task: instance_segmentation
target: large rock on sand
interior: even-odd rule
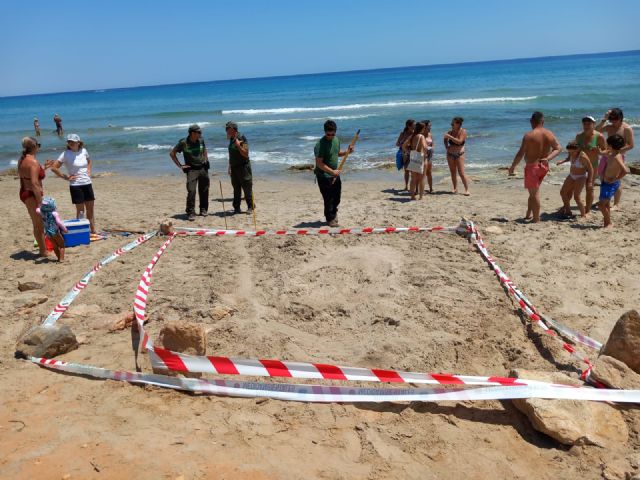
[[[513,400],[514,405],[528,417],[535,429],[566,445],[583,444],[591,444],[605,447],[618,445],[628,440],[628,431],[627,426],[620,412],[614,407],[608,404],[600,402],[565,400],[550,400],[534,398]],[[580,381],[571,378],[559,372],[537,372],[518,369],[511,372],[511,376],[522,378],[576,386],[581,385]]]
[[[591,378],[612,388],[621,389],[640,390],[640,374],[636,373],[632,370],[624,363],[610,356],[602,355],[595,362],[591,374]]]
[[[60,326],[55,325],[51,327],[38,326],[31,330],[21,338],[16,346],[16,354],[22,356],[28,356],[48,358],[52,358],[78,348],[78,342],[75,335],[72,331],[69,326],[64,325]]]
[[[621,361],[637,373],[640,373],[640,316],[636,310],[630,310],[622,315],[616,323],[606,343],[601,352],[601,355],[606,355]]]
[[[178,352],[193,355],[206,355],[206,333],[202,325],[193,323],[183,322],[173,322],[166,325],[161,329],[159,337],[160,341],[164,348]]]

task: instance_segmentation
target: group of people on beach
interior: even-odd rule
[[[592,116],[582,117],[582,131],[566,145],[567,157],[556,165],[570,162],[570,169],[559,194],[563,203],[558,214],[571,217],[571,198],[575,201],[581,216],[586,218],[593,206],[595,177],[600,177],[600,192],[598,206],[604,216],[604,228],[612,227],[611,210],[619,207],[622,189],[621,180],[626,174],[625,153],[634,147],[633,129],[624,122],[623,111],[612,107],[598,123]],[[47,159],[42,166],[36,157],[41,145],[35,137],[25,137],[22,141],[22,154],[18,162],[19,196],[29,213],[40,255],[47,256],[45,235],[49,238],[58,259],[64,260],[64,244],[60,232],[65,229],[55,211],[55,200],[44,196],[43,182],[47,169],[51,169],[55,175],[69,182],[71,201],[76,207],[76,217],[89,219],[91,233],[95,234],[94,204],[95,198],[92,185],[91,158],[79,136],[71,133],[67,138],[66,148],[56,160]],[[549,170],[549,162],[559,155],[562,149],[554,134],[544,127],[544,114],[535,111],[530,118],[531,131],[526,133],[509,169],[509,174],[513,176],[519,163],[524,158],[524,185],[529,194],[525,219],[537,223],[540,219],[540,187]],[[432,165],[434,146],[430,120],[419,122],[409,119],[397,140],[396,166],[404,171],[405,190],[409,191],[412,200],[421,199],[425,192],[425,178],[429,188],[428,193],[433,193]],[[180,139],[169,155],[178,168],[185,173],[187,190],[186,213],[189,220],[195,219],[195,199],[199,194],[199,215],[207,215],[210,179],[208,155],[201,128],[196,124],[189,126],[187,137]],[[341,168],[338,158],[347,156],[355,149],[353,144],[341,150],[335,121],[327,120],[324,125],[324,135],[314,146],[315,175],[324,204],[324,215],[328,226],[338,227],[337,211],[341,200]],[[229,155],[228,171],[233,188],[233,213],[241,213],[241,201],[243,193],[249,214],[255,209],[248,141],[239,131],[236,122],[227,122],[225,126]],[[466,133],[462,117],[453,117],[450,129],[443,136],[453,188],[452,193],[457,193],[457,176],[462,180],[465,195],[470,195],[468,179],[464,170]],[[582,201],[582,189],[586,189],[586,200]],[[67,174],[59,171],[64,164]],[[177,157],[182,154],[183,164]]]
[[[564,216],[572,216],[570,205],[571,197],[575,200],[582,217],[586,217],[592,209],[594,197],[594,187],[596,175],[600,178],[600,190],[598,206],[604,218],[604,228],[611,228],[611,201],[614,200],[613,208],[619,208],[622,191],[621,179],[628,173],[625,164],[625,153],[634,147],[633,129],[623,121],[624,117],[621,108],[611,108],[598,123],[593,116],[582,117],[582,130],[566,147],[568,154],[565,160],[557,162],[557,166],[570,161],[570,171],[563,184],[560,193],[563,204],[558,213]],[[540,221],[541,200],[539,190],[543,180],[549,171],[549,162],[559,155],[562,149],[554,134],[544,127],[544,115],[540,112],[534,112],[529,120],[532,130],[524,135],[521,145],[509,169],[509,174],[514,175],[515,169],[521,160],[525,159],[524,184],[529,193],[528,203],[525,219],[535,222]],[[586,201],[582,203],[581,192],[586,185]]]
[[[398,137],[396,144],[398,148],[396,156],[396,166],[398,170],[404,169],[405,190],[409,191],[411,195],[411,200],[415,200],[417,195],[418,199],[422,199],[425,191],[425,178],[429,187],[428,193],[433,193],[432,165],[434,150],[434,144],[431,129],[431,120],[425,120],[418,122],[409,118],[405,123],[405,127]],[[469,196],[469,182],[464,170],[465,154],[464,146],[467,138],[467,132],[462,126],[464,119],[460,117],[454,117],[451,122],[451,129],[445,133],[443,137],[445,150],[453,187],[452,193],[457,193],[458,186],[457,179],[459,175],[464,187],[464,195]]]
[[[17,170],[20,183],[19,197],[27,209],[32,223],[34,237],[38,247],[40,256],[48,257],[46,236],[53,248],[55,254],[59,261],[64,261],[64,240],[61,233],[67,231],[57,212],[55,199],[45,196],[43,182],[46,175],[46,170],[51,169],[55,175],[69,182],[71,200],[76,208],[76,218],[83,219],[86,215],[92,235],[96,233],[94,214],[94,203],[95,199],[92,182],[91,159],[79,136],[74,133],[67,136],[66,148],[57,159],[47,159],[43,165],[36,159],[41,145],[35,137],[26,137],[22,139],[22,153],[18,161]],[[59,170],[63,165],[68,173],[63,173]]]

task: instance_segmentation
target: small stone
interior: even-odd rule
[[[22,295],[14,300],[13,303],[17,308],[22,309],[28,309],[44,303],[50,299],[46,296],[38,293],[29,292]]]
[[[133,311],[130,311],[115,315],[109,320],[109,324],[108,328],[109,332],[113,332],[123,330],[131,327],[135,319],[135,315]]]
[[[635,372],[640,374],[640,355],[637,354],[640,352],[640,316],[636,310],[630,310],[622,315],[616,323],[608,339],[601,352],[601,355],[606,355],[617,359],[623,362]]]
[[[163,326],[159,335],[159,339],[164,348],[177,352],[200,356],[206,354],[206,333],[202,325],[185,322],[173,322]]]
[[[210,312],[210,317],[215,321],[223,320],[222,319],[233,315],[237,311],[233,308],[222,304],[217,304],[213,306]]]
[[[18,288],[20,292],[23,292],[33,290],[38,290],[43,288],[44,284],[37,282],[32,281],[22,282],[18,281]]]
[[[594,364],[591,374],[592,378],[612,388],[620,389],[633,390],[640,389],[640,374],[636,373],[632,370],[624,363],[612,357],[605,355],[601,355]]]
[[[160,232],[164,235],[168,235],[173,232],[172,224],[173,226],[173,224],[171,220],[165,220],[163,221],[162,221],[159,227]]]
[[[51,327],[37,326],[20,339],[16,347],[16,353],[19,355],[48,358],[52,358],[78,348],[78,343],[75,335],[69,326],[65,325],[60,326],[56,325]]]

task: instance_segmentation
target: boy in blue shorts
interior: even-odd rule
[[[606,158],[606,162],[600,172],[601,183],[599,200],[599,206],[604,218],[604,228],[613,228],[610,215],[611,207],[610,202],[619,188],[620,188],[621,180],[627,173],[624,163],[623,157],[620,151],[625,145],[625,139],[620,135],[616,134],[608,137],[607,142],[609,149]]]

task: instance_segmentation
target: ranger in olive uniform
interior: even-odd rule
[[[325,134],[316,144],[314,149],[315,165],[314,173],[324,202],[324,213],[327,224],[331,227],[339,227],[337,215],[338,209],[341,199],[341,184],[339,164],[339,157],[343,157],[347,152],[352,153],[353,149],[350,145],[347,150],[340,151],[340,142],[336,135],[337,127],[335,122],[331,120],[327,120],[324,125],[324,130]]]
[[[195,207],[196,187],[198,191],[200,215],[207,215],[208,209],[208,200],[210,180],[208,175],[209,163],[207,150],[202,135],[201,128],[196,124],[192,124],[188,130],[188,136],[180,140],[172,150],[170,156],[173,161],[186,175],[187,181],[186,185],[187,189],[186,211],[189,220],[195,220]],[[177,153],[182,153],[184,161],[182,165],[177,157]]]
[[[249,146],[246,137],[238,132],[238,127],[236,123],[229,121],[225,126],[227,139],[229,139],[229,165],[228,172],[231,178],[233,189],[233,205],[235,213],[240,213],[241,195],[243,190],[247,208],[247,213],[252,213],[253,209],[252,180],[252,174],[249,156]]]

